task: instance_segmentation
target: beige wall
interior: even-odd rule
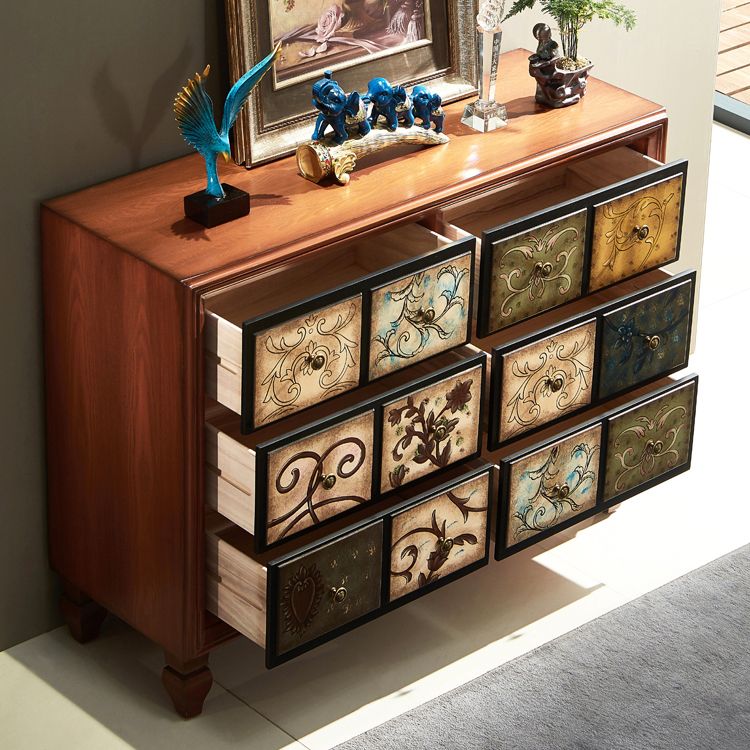
[[[688,158],[689,166],[681,260],[675,268],[699,268],[703,245],[709,157],[712,121],[714,80],[718,47],[719,0],[697,0],[687,3],[683,0],[626,0],[626,4],[637,12],[638,24],[630,33],[601,21],[592,21],[580,35],[579,53],[596,62],[593,74],[613,84],[664,105],[669,115],[668,160]],[[504,26],[503,49],[509,50],[520,47],[535,49],[536,42],[530,31],[538,21],[547,21],[553,29],[553,37],[559,39],[553,21],[534,9],[511,19]]]
[[[2,194],[0,201],[0,289],[3,302],[0,380],[0,520],[0,650],[57,625],[56,584],[48,568],[46,549],[38,205],[41,200],[187,153],[171,116],[171,101],[179,83],[208,62],[215,63],[224,56],[219,53],[222,0],[77,0],[73,2],[25,0],[4,3],[0,28],[0,69],[3,73],[0,131]],[[210,83],[215,91],[221,66],[214,66]]]
[[[35,635],[56,624],[55,585],[47,566],[46,549],[38,226],[38,201],[186,153],[169,112],[175,84],[210,61],[219,74],[222,57],[221,0],[80,0],[63,4],[42,0],[5,3],[0,31],[0,64],[4,74],[1,135],[3,192],[0,207],[3,315],[2,330],[0,484],[0,649]],[[683,263],[696,265],[701,250],[710,130],[712,85],[719,0],[685,4],[676,0],[634,0],[641,20],[637,31],[628,35],[596,22],[585,33],[581,50],[596,60],[598,76],[667,105],[671,116],[669,158],[688,157],[691,161]],[[529,31],[539,16],[530,12],[507,23],[504,47],[534,46]],[[210,84],[214,91],[226,90],[214,72]]]

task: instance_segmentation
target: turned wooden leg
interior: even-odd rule
[[[91,599],[79,589],[68,582],[63,580],[63,592],[60,598],[59,607],[73,637],[80,643],[86,643],[98,637],[103,622],[107,614],[106,610]]]
[[[213,682],[212,674],[208,666],[208,655],[187,661],[180,660],[170,654],[165,652],[166,665],[162,672],[162,682],[173,703],[178,714],[185,718],[191,718],[198,715],[202,712],[204,702]]]

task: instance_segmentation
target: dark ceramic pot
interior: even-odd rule
[[[538,103],[551,108],[559,108],[568,106],[578,103],[585,94],[589,72],[593,67],[593,63],[575,70],[566,70],[557,66],[558,60],[544,61],[532,61],[530,58],[529,73],[536,81],[537,87],[535,99]]]

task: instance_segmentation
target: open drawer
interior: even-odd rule
[[[660,270],[592,295],[571,305],[581,311],[538,328],[530,321],[480,340],[478,344],[491,354],[490,401],[488,412],[488,446],[493,450],[609,399],[678,371],[687,365],[695,294],[696,271],[688,271],[673,275]],[[557,317],[557,312],[544,317]]]
[[[688,470],[691,462],[698,380],[696,374],[676,380],[672,379],[615,405],[603,404],[573,426],[530,444],[510,448],[511,454],[490,456],[500,467],[500,498],[497,522],[495,557],[501,559],[578,523],[588,517]]]
[[[209,523],[207,530],[207,609],[265,649],[267,667],[273,667],[387,611],[423,595],[486,564],[489,556],[489,500],[493,495],[494,466],[477,462],[472,469],[452,470],[425,491],[375,515],[336,531],[301,548],[290,547],[288,552],[276,557],[254,554],[247,534],[237,527]]]
[[[369,236],[315,254],[312,258],[269,270],[242,283],[204,296],[207,395],[241,416],[241,429],[246,433],[468,341],[471,325],[471,291],[473,287],[474,240],[470,238],[454,242],[418,224],[408,224],[387,232]]]
[[[669,263],[679,257],[687,164],[686,160],[664,165],[625,146],[514,181],[479,197],[452,204],[440,212],[440,221],[481,237],[480,279],[477,306],[477,335],[481,337],[595,291]]]
[[[486,355],[463,346],[393,375],[283,421],[244,436],[240,433],[235,415],[220,405],[206,410],[206,504],[252,535],[253,549],[258,552],[282,543],[371,504],[379,496],[401,490],[414,481],[479,455]]]

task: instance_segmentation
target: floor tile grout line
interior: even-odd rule
[[[303,743],[300,739],[295,737],[274,721],[244,699],[230,688],[220,682],[215,676],[213,681],[229,694],[247,707],[253,712],[272,725],[296,743],[297,743],[307,750],[313,750],[309,746]]]
[[[698,324],[700,328],[700,317],[705,311],[718,305],[724,304],[735,299],[737,297],[744,295],[750,295],[750,288],[746,289],[738,290],[726,296],[712,301],[708,300],[701,300],[701,304],[699,306],[699,311]]]

